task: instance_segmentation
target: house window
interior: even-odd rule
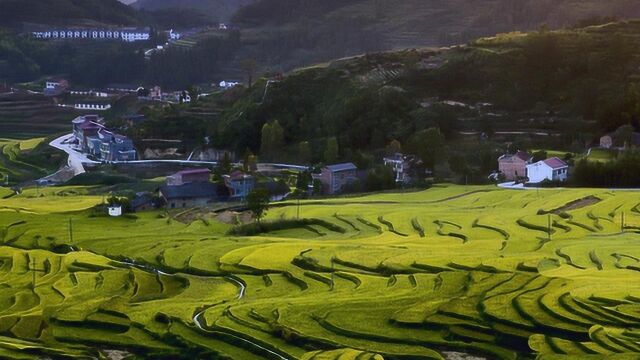
[[[175,206],[175,203],[171,203],[171,208],[175,208],[176,204]]]

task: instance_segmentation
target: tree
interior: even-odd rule
[[[265,124],[262,129],[261,140],[261,154],[269,158],[273,158],[280,153],[285,144],[284,141],[284,130],[277,120],[270,123]]]
[[[230,155],[228,152],[224,152],[223,158],[220,163],[220,167],[221,171],[225,174],[229,174],[231,172],[232,166]]]
[[[634,129],[631,125],[624,125],[617,129],[614,134],[614,139],[615,145],[621,146],[626,148],[633,145]]]
[[[194,103],[198,101],[200,94],[200,90],[197,86],[191,85],[187,87],[187,90],[186,90],[190,98],[192,103]]]
[[[445,139],[438,128],[430,128],[418,132],[411,137],[409,142],[410,148],[423,162],[425,168],[429,169],[433,169],[439,159],[444,153]]]
[[[546,151],[542,150],[541,150],[534,153],[533,156],[532,162],[535,163],[540,161],[545,160],[548,158],[548,155]]]
[[[257,67],[257,62],[255,59],[249,58],[244,60],[240,63],[240,65],[241,69],[245,72],[247,79],[247,83],[249,88],[251,88],[253,84],[253,78],[254,78]]]
[[[402,151],[402,146],[400,142],[398,140],[394,139],[389,143],[385,149],[385,153],[388,155],[392,155],[403,152]]]
[[[303,164],[308,164],[311,160],[311,149],[310,145],[308,141],[304,141],[299,143],[298,150],[298,157],[299,161]]]
[[[270,199],[269,192],[265,189],[255,189],[249,193],[246,199],[246,205],[248,209],[252,212],[254,217],[259,224],[261,219],[265,216],[269,207]]]
[[[338,158],[339,151],[339,147],[337,139],[335,137],[331,137],[327,139],[327,142],[324,154],[324,158],[325,162],[329,164],[335,162]]]
[[[252,153],[250,149],[247,148],[243,160],[243,171],[246,172],[252,172],[257,170],[257,157]]]

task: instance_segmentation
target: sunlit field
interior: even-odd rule
[[[246,237],[226,235],[233,227],[203,216],[185,224],[176,220],[176,215],[158,211],[111,218],[90,209],[104,200],[81,187],[35,189],[0,201],[0,358],[33,359],[52,357],[87,358],[115,348],[147,358],[322,359],[443,359],[456,351],[490,359],[538,358],[543,359],[636,359],[640,344],[640,192],[565,189],[513,191],[486,186],[439,186],[418,193],[395,193],[273,204],[265,221],[300,218],[322,220],[313,224]]]

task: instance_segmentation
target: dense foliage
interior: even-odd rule
[[[27,0],[0,0],[0,22],[1,26],[19,25],[24,22],[43,24],[62,24],[86,21],[119,25],[136,25],[140,23],[140,19],[135,10],[116,0]]]
[[[157,84],[167,88],[183,89],[192,84],[217,80],[221,63],[233,57],[240,43],[239,33],[231,32],[225,37],[207,37],[196,43],[192,48],[172,47],[164,51],[154,53],[149,61],[145,61],[144,51],[151,45],[147,43],[97,42],[45,42],[0,32],[0,81],[19,82],[32,81],[46,75],[61,74],[68,76],[72,83],[89,86],[101,87],[111,83],[134,83]],[[161,35],[154,32],[154,42],[161,41]]]

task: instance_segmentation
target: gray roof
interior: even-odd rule
[[[192,198],[217,198],[219,195],[219,187],[213,183],[202,182],[198,183],[191,183],[178,186],[162,186],[160,189],[161,194],[167,199]]]
[[[333,172],[348,171],[355,170],[359,169],[352,163],[341,163],[343,164],[338,164],[330,165],[326,166],[326,168]]]

